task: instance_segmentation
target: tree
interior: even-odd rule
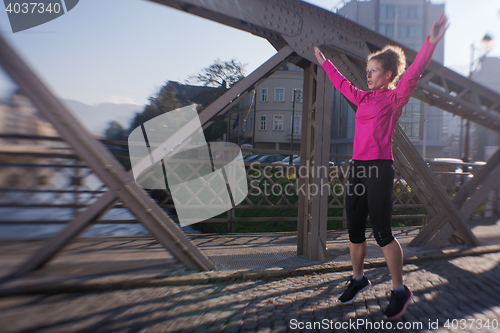
[[[199,112],[207,107],[221,96],[232,86],[245,77],[245,70],[246,64],[238,63],[234,58],[230,61],[221,61],[220,59],[216,59],[213,64],[203,70],[200,74],[189,77],[189,81],[193,80],[196,82],[203,83],[205,87],[211,87],[215,88],[206,91],[198,95],[194,102],[199,104],[198,112]],[[204,134],[207,141],[215,141],[222,138],[223,134],[227,132],[227,124],[228,114],[217,116],[213,119],[213,123],[208,127],[204,129]]]
[[[122,126],[121,124],[116,121],[111,121],[110,123],[109,121],[109,127],[106,129],[105,134],[105,138],[108,140],[126,140],[127,135],[126,131]]]
[[[131,132],[136,128],[147,121],[167,112],[179,108],[179,102],[176,96],[176,90],[174,85],[170,81],[160,89],[156,96],[150,98],[150,105],[147,105],[142,113],[136,113],[135,117],[132,121],[130,127],[129,132]]]
[[[202,70],[200,74],[193,76],[189,76],[188,81],[193,79],[197,82],[204,83],[205,86],[212,87],[221,87],[228,89],[234,84],[243,78],[244,78],[244,74],[246,65],[238,62],[234,59],[230,61],[221,61],[220,59],[216,59],[214,63],[208,67]]]

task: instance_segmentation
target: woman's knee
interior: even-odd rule
[[[374,236],[378,245],[381,247],[383,247],[389,244],[395,239],[393,235],[391,230],[386,230],[388,231],[374,231]]]

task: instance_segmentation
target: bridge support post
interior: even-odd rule
[[[332,103],[332,85],[325,72],[315,64],[311,63],[305,70],[304,76],[303,115],[301,151],[301,164],[299,170],[299,206],[298,229],[298,240],[297,253],[306,255],[312,260],[324,262],[326,255],[326,239],[328,204],[328,197],[330,193],[329,174],[330,135]]]

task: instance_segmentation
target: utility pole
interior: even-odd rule
[[[293,146],[294,142],[294,118],[296,98],[297,98],[296,93],[296,89],[293,89],[293,93],[292,110],[292,116],[291,135],[291,139],[290,150],[293,151]],[[293,152],[292,153],[289,160],[289,165],[292,165],[293,163]]]
[[[426,156],[426,152],[427,136],[427,103],[424,103],[424,122],[423,127],[423,141],[422,156],[425,161]]]
[[[252,144],[253,148],[256,148],[255,141],[255,137],[256,113],[257,93],[256,95],[257,89],[256,87],[254,90],[254,118],[253,120],[254,124],[253,129]]]

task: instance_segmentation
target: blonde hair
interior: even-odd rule
[[[403,51],[400,47],[391,45],[386,45],[382,50],[372,53],[368,56],[367,60],[378,60],[385,71],[391,71],[392,75],[390,79],[389,87],[392,89],[395,88],[398,81],[401,76],[404,72],[406,65],[406,59],[405,55]]]

